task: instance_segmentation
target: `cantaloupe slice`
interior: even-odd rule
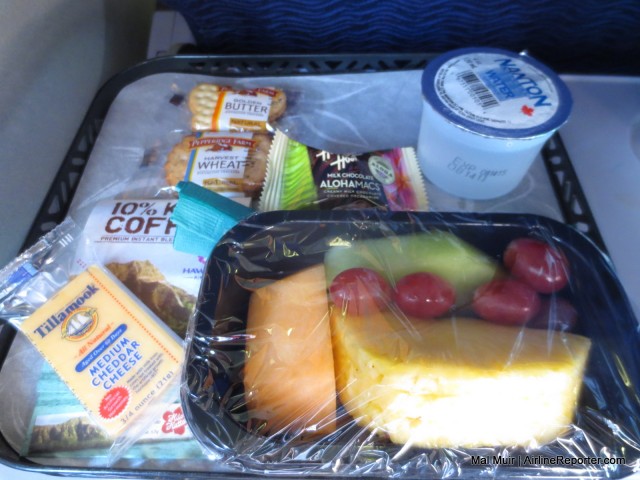
[[[244,380],[245,394],[251,418],[264,422],[264,432],[273,434],[285,431],[302,435],[331,433],[335,429],[336,409],[336,394],[325,271],[323,265],[317,265],[258,289],[250,297],[247,325],[246,361],[244,368]]]
[[[400,318],[390,311],[380,312],[362,317],[347,316],[336,308],[331,311],[338,393],[341,402],[358,424],[387,435],[395,443],[431,448],[459,447],[534,446],[547,442],[562,434],[572,422],[590,346],[590,339],[573,334],[496,325],[477,319],[458,318],[427,321],[409,318]]]

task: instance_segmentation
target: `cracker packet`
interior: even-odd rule
[[[190,181],[222,195],[231,198],[247,206],[253,198],[258,198],[262,189],[266,170],[267,159],[272,139],[272,134],[260,132],[198,132],[186,136],[168,153],[164,168],[166,183],[173,188],[181,181]]]
[[[399,148],[356,154],[336,154],[304,145],[290,138],[281,131],[277,131],[269,152],[266,177],[258,209],[262,211],[312,209],[378,208],[395,211],[427,211],[428,199],[422,175],[413,148]]]
[[[195,131],[254,131],[265,132],[269,130],[268,124],[278,119],[284,114],[287,104],[287,99],[283,90],[272,87],[263,87],[244,89],[240,89],[208,83],[201,83],[191,90],[188,97],[188,106],[192,115],[191,128]]]

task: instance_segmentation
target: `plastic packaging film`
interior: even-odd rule
[[[208,263],[194,321],[190,327],[185,375],[181,389],[185,415],[195,436],[207,450],[235,468],[251,473],[311,475],[370,475],[442,478],[450,476],[501,475],[509,476],[604,475],[618,477],[638,469],[640,404],[635,393],[640,378],[636,321],[607,259],[579,232],[554,221],[533,215],[434,214],[362,210],[323,212],[274,212],[254,215],[229,232],[216,247]]]
[[[108,462],[116,462],[135,441],[139,439],[161,411],[174,400],[172,387],[178,380],[182,363],[183,351],[182,341],[112,274],[98,263],[87,264],[94,259],[85,252],[84,256],[77,254],[78,246],[86,240],[73,220],[68,218],[20,256],[0,271],[0,316],[23,333],[71,390],[106,437],[112,440]]]

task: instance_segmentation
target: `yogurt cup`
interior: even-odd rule
[[[557,129],[567,121],[572,107],[572,100],[569,90],[559,77],[547,67],[526,55],[493,48],[465,48],[452,51],[431,61],[425,69],[422,78],[423,110],[418,143],[418,157],[424,174],[433,183],[448,193],[468,199],[489,199],[507,194],[520,183],[544,144]]]

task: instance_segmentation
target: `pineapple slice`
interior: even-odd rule
[[[481,320],[458,318],[427,321],[408,318],[389,311],[362,317],[346,316],[335,307],[331,315],[336,380],[340,401],[358,424],[388,435],[394,443],[430,448],[497,446],[536,446],[556,438],[571,424],[579,393],[591,340],[574,334],[495,325]]]

